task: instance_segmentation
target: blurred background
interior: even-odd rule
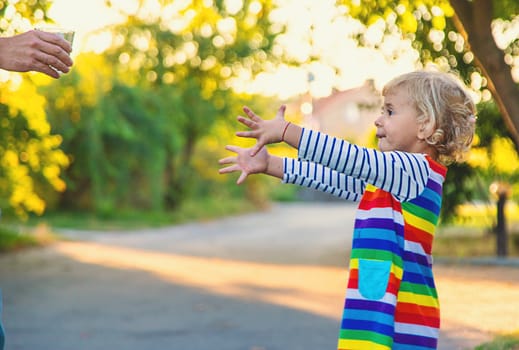
[[[519,185],[519,3],[515,0],[319,0],[0,0],[0,36],[12,36],[46,24],[75,30],[72,70],[56,81],[41,74],[0,72],[0,285],[3,295],[3,317],[9,349],[168,349],[333,349],[340,317],[354,205],[261,176],[252,176],[241,187],[235,184],[238,175],[218,175],[218,159],[227,156],[225,144],[251,145],[253,141],[236,138],[234,133],[243,127],[235,120],[245,104],[265,118],[272,118],[281,104],[288,104],[286,119],[366,146],[376,146],[373,123],[380,111],[382,86],[396,75],[430,66],[459,75],[478,104],[477,136],[466,163],[451,166],[445,187],[441,220],[433,251],[438,262],[435,272],[442,301],[442,331],[440,349],[464,349],[513,331],[512,337],[498,337],[488,349],[512,349],[518,347]],[[277,155],[296,156],[295,151],[279,144],[268,147]],[[36,245],[46,249],[23,249]]]
[[[478,104],[477,137],[467,162],[450,168],[445,193],[441,232],[446,244],[438,243],[438,254],[462,256],[485,255],[519,255],[518,160],[519,138],[519,21],[517,1],[424,1],[200,0],[161,1],[157,0],[81,1],[59,0],[0,0],[0,30],[3,36],[14,35],[48,23],[76,30],[72,56],[75,62],[72,71],[56,81],[36,73],[19,74],[0,71],[0,166],[1,250],[46,239],[31,233],[32,228],[59,227],[94,228],[157,226],[210,218],[267,208],[275,201],[334,200],[259,176],[252,177],[242,186],[235,186],[236,176],[218,176],[218,159],[226,156],[225,144],[247,145],[252,141],[236,138],[233,133],[241,127],[235,120],[245,104],[267,119],[273,117],[280,103],[288,104],[287,119],[367,146],[375,146],[373,122],[380,110],[380,91],[386,81],[401,73],[433,65],[442,70],[454,72],[467,84]],[[294,156],[294,151],[283,146],[271,147],[276,154]],[[455,252],[450,239],[475,243],[460,244]]]

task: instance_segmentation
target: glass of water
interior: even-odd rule
[[[75,32],[75,31],[69,29],[58,27],[40,27],[35,29],[41,31],[56,34],[66,40],[71,46],[72,48]],[[51,66],[51,68],[58,72],[59,74],[63,74],[62,72]]]
[[[74,39],[75,31],[69,29],[57,27],[39,27],[41,28],[36,28],[36,30],[42,31],[59,35],[61,37],[67,41],[68,41],[70,45],[72,45]]]

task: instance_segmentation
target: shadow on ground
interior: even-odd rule
[[[7,334],[6,350],[38,350],[153,349],[203,350],[208,349],[234,350],[289,349],[331,349],[335,347],[338,323],[334,319],[259,301],[253,297],[228,297],[204,291],[199,288],[189,288],[160,278],[152,273],[140,270],[120,269],[80,262],[46,252],[32,252],[29,263],[21,254],[14,258],[2,257],[0,271],[5,307],[3,317]],[[245,285],[240,288],[249,289],[251,294],[274,292],[265,287],[260,291],[254,290],[252,285]],[[205,279],[201,273],[197,278]]]

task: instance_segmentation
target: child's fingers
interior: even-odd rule
[[[250,155],[252,157],[253,157],[261,150],[264,145],[265,144],[261,143],[259,141],[251,148]]]
[[[280,117],[284,119],[284,114],[286,109],[286,105],[282,105],[278,110],[277,115],[276,113],[276,117]]]
[[[235,133],[236,136],[248,138],[258,138],[258,136],[257,132],[253,131],[239,131]]]
[[[250,128],[254,128],[256,125],[256,123],[250,119],[248,119],[242,116],[238,116],[237,119],[239,122]]]
[[[238,146],[232,145],[226,145],[225,148],[226,150],[236,153],[238,153],[242,148]]]
[[[243,110],[248,117],[252,120],[256,122],[259,121],[263,120],[258,116],[251,110],[247,107],[245,107],[247,106],[243,107]]]
[[[236,163],[237,159],[237,157],[235,156],[228,156],[230,157],[223,158],[219,160],[219,164],[222,165],[228,164],[232,164]]]
[[[243,172],[242,172],[236,183],[239,185],[243,183],[246,179],[248,175],[247,173]]]
[[[241,170],[238,165],[234,164],[233,165],[223,168],[219,169],[219,174],[225,174],[234,172],[239,171]]]

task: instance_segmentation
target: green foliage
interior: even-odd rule
[[[442,223],[450,222],[456,216],[456,207],[460,204],[474,199],[475,184],[471,180],[475,173],[474,169],[465,163],[458,164],[450,164],[443,190],[443,201],[441,211]]]
[[[162,227],[196,221],[204,221],[231,215],[237,215],[257,210],[257,208],[242,196],[224,195],[211,193],[211,196],[199,197],[186,199],[180,206],[173,211],[156,211],[140,210],[136,208],[115,211],[106,216],[101,216],[93,212],[77,211],[69,211],[62,209],[58,211],[47,211],[43,216],[31,218],[27,224],[31,226],[46,225],[56,228],[66,228],[84,230],[120,231],[154,227]],[[2,243],[0,238],[0,247]]]
[[[458,206],[463,203],[475,200],[487,202],[491,200],[489,190],[490,185],[496,181],[515,182],[519,177],[514,170],[506,171],[508,164],[514,168],[514,160],[515,152],[513,146],[505,149],[506,144],[511,141],[503,120],[494,102],[490,101],[478,104],[478,118],[476,132],[476,139],[471,156],[466,163],[450,165],[444,189],[444,200],[442,208],[442,219],[446,222],[452,221],[456,215]],[[499,159],[504,155],[503,162]],[[482,154],[483,158],[476,156]],[[517,199],[518,194],[514,192]]]
[[[48,102],[46,109],[53,131],[62,137],[62,148],[72,162],[64,175],[68,190],[62,194],[53,191],[63,187],[58,175],[68,162],[56,149],[61,141],[57,137],[45,136],[48,156],[42,158],[53,170],[31,170],[29,177],[34,184],[25,186],[38,194],[34,200],[44,201],[53,208],[89,210],[109,217],[119,210],[143,209],[156,211],[177,209],[188,199],[227,192],[247,197],[258,203],[263,202],[270,184],[254,179],[248,186],[236,187],[232,177],[218,177],[216,160],[224,154],[223,147],[226,143],[238,143],[229,131],[238,128],[234,116],[240,113],[243,102],[255,101],[255,111],[271,110],[272,100],[238,96],[231,90],[233,79],[244,76],[252,77],[282,58],[273,54],[274,38],[285,29],[271,23],[269,14],[276,7],[273,0],[245,0],[234,9],[229,2],[196,0],[174,5],[168,1],[160,1],[162,11],[153,15],[143,10],[145,0],[140,0],[138,9],[133,13],[120,12],[127,20],[105,29],[112,37],[112,45],[102,55],[82,54],[77,57],[73,71],[41,90]],[[423,63],[434,62],[446,69],[456,70],[466,83],[473,84],[473,76],[478,75],[468,45],[454,29],[452,8],[446,0],[428,0],[419,2],[370,0],[361,2],[342,0],[337,2],[347,8],[345,13],[368,25],[384,22],[384,33],[411,39]],[[444,221],[453,213],[457,204],[468,199],[483,197],[490,176],[465,164],[449,169],[444,204]],[[492,147],[496,135],[506,135],[504,124],[491,105],[483,105],[479,113],[478,130],[480,147]],[[44,20],[49,1],[15,1],[17,13],[34,21]],[[516,1],[496,2],[496,13],[508,20],[517,10]],[[12,133],[19,142],[29,142],[23,126],[18,133],[6,128],[5,133]],[[6,198],[1,185],[15,181],[0,172],[0,198]],[[515,53],[518,39],[505,49]],[[368,45],[363,33],[359,31],[359,43]],[[0,14],[5,14],[7,1],[0,3]],[[384,39],[380,42],[368,44],[380,47]],[[395,59],[393,52],[388,59]]]
[[[474,59],[467,44],[461,35],[455,28],[453,21],[454,11],[448,0],[430,0],[415,2],[397,0],[391,1],[372,0],[359,2],[342,0],[338,2],[344,4],[350,8],[349,14],[353,17],[358,19],[369,27],[379,21],[384,22],[384,34],[389,35],[396,35],[411,40],[414,48],[419,55],[422,64],[435,63],[443,69],[457,72],[469,84],[471,80],[471,74],[480,72],[474,65]],[[365,46],[364,32],[359,37],[359,42]],[[376,47],[381,46],[386,37],[381,35],[380,43],[375,43]]]
[[[469,228],[457,226],[451,235],[449,229],[445,229],[441,232],[435,234],[433,253],[435,258],[464,259],[470,259],[479,257],[486,258],[495,255],[496,251],[496,239],[494,235],[473,232],[481,228]],[[508,234],[508,256],[515,259],[519,257],[519,245],[515,242],[519,241],[519,233]]]
[[[105,54],[108,60],[113,63],[117,74],[125,83],[148,89],[166,102],[170,99],[171,91],[176,90],[179,103],[173,108],[165,108],[170,114],[165,131],[167,140],[163,147],[165,161],[164,182],[164,204],[167,209],[175,208],[193,191],[195,183],[193,161],[197,143],[209,135],[215,122],[222,118],[227,119],[232,110],[234,96],[230,88],[230,80],[245,69],[253,73],[260,70],[260,62],[265,61],[271,46],[271,35],[268,30],[269,22],[266,14],[271,6],[270,1],[254,2],[261,5],[256,11],[250,1],[245,1],[240,9],[229,9],[221,3],[210,4],[202,1],[194,1],[191,5],[187,5],[176,14],[186,22],[182,28],[171,28],[167,18],[161,17],[154,18],[144,17],[139,12],[129,15],[126,23],[110,28],[115,40],[113,45]]]
[[[469,163],[477,170],[478,178],[482,186],[488,190],[490,184],[497,181],[514,184],[519,179],[517,171],[519,165],[517,150],[514,146],[507,130],[504,126],[504,122],[497,108],[493,102],[487,102],[478,105],[478,116],[477,141],[473,153],[473,159],[469,159]],[[519,193],[516,188],[511,191],[514,198],[519,198]]]
[[[170,91],[166,100],[148,90],[112,82],[104,94],[101,90],[95,106],[89,106],[88,99],[89,92],[71,88],[77,80],[82,78],[78,72],[73,72],[70,77],[48,87],[45,92],[49,99],[48,112],[50,121],[56,131],[63,135],[63,149],[74,161],[66,173],[68,189],[61,199],[60,206],[68,208],[91,209],[102,214],[113,212],[117,208],[126,208],[134,206],[151,209],[161,209],[163,185],[160,179],[164,172],[165,152],[166,147],[174,147],[179,136],[171,133],[170,111],[179,111],[178,92]],[[70,94],[66,105],[61,105],[60,98],[67,90]],[[173,122],[182,122],[177,118]]]
[[[261,71],[261,63],[274,57],[269,54],[274,36],[271,32],[268,14],[273,6],[269,0],[257,1],[245,0],[240,9],[231,11],[221,4],[198,0],[186,5],[171,16],[163,16],[151,17],[138,11],[134,14],[128,14],[126,22],[110,28],[113,38],[113,44],[105,54],[116,67],[116,71],[128,81],[137,84],[148,84],[156,86],[172,84],[181,84],[189,76],[195,77],[203,90],[205,98],[217,98],[220,105],[225,103],[218,95],[212,96],[219,90],[229,89],[229,78],[247,69],[253,73]],[[178,22],[182,21],[182,25],[172,26],[171,21]],[[170,6],[164,6],[164,11]]]
[[[44,113],[44,101],[38,94],[30,81],[23,80],[14,92],[7,82],[3,88],[2,99],[0,106],[0,176],[0,205],[8,214],[13,213],[24,219],[29,211],[40,214],[44,211],[46,204],[43,197],[47,191],[64,191],[64,184],[60,176],[61,170],[68,165],[68,160],[60,149],[61,137],[50,133],[50,128]]]
[[[30,246],[34,246],[38,245],[38,240],[32,236],[25,234],[0,226],[0,252],[10,251]]]
[[[482,344],[476,347],[475,350],[514,350],[519,349],[519,332],[512,334],[502,335],[496,336],[494,340],[488,343]]]
[[[57,208],[90,210],[107,217],[115,215],[117,211],[139,209],[168,212],[179,208],[186,199],[210,195],[213,186],[221,185],[220,180],[215,180],[213,174],[217,174],[217,160],[223,149],[224,137],[221,133],[225,124],[240,112],[242,100],[230,88],[232,79],[246,71],[250,74],[261,71],[261,64],[267,60],[272,43],[267,13],[272,4],[266,1],[245,1],[241,9],[229,9],[221,3],[210,5],[202,0],[187,4],[173,15],[175,21],[185,21],[182,28],[172,27],[172,18],[163,15],[172,4],[163,3],[164,11],[154,17],[143,14],[139,8],[136,13],[128,14],[126,22],[107,28],[114,41],[103,55],[83,54],[78,56],[73,71],[42,90],[48,100],[48,115],[54,130],[63,136],[63,148],[72,161],[65,175],[68,190],[53,201]],[[240,189],[242,196],[248,192]]]
[[[519,14],[519,3],[515,0],[493,0],[493,5],[494,3],[493,9],[496,17],[508,20],[512,19]]]
[[[21,23],[22,24],[32,23],[42,21],[50,21],[50,19],[47,15],[48,10],[53,0],[19,0],[15,1],[11,0],[0,0],[0,18],[2,18],[2,22],[0,24],[0,31],[4,35],[11,36],[19,32]]]
[[[512,137],[507,130],[502,117],[497,107],[493,101],[489,101],[478,104],[477,108],[478,112],[478,117],[476,133],[479,141],[477,146],[486,148],[490,146],[495,139],[504,137],[508,138]]]

